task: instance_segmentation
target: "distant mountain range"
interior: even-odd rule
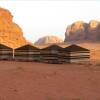
[[[78,42],[100,42],[100,22],[95,20],[92,20],[88,23],[86,23],[82,21],[78,21],[68,26],[65,33],[65,38],[64,42],[75,42],[73,43]]]
[[[78,21],[68,26],[66,29],[64,42],[69,43],[82,43],[86,42],[84,43],[88,42],[92,42],[90,43],[95,42],[100,42],[100,22],[95,20],[92,20],[88,23],[86,23],[82,21]],[[55,36],[46,36],[39,39],[39,40],[34,43],[37,44],[44,44],[55,43],[59,43],[63,42],[62,40]]]

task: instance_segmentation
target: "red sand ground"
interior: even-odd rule
[[[0,100],[100,100],[100,64],[91,65],[91,64],[82,65],[76,64],[64,64],[59,65],[55,64],[48,64],[29,62],[15,62],[9,61],[11,62],[4,61],[0,61]]]

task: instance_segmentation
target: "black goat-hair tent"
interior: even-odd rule
[[[40,49],[32,45],[28,44],[27,44],[23,46],[15,49],[14,52],[14,58],[15,60],[28,61],[39,61],[40,59]]]
[[[12,60],[13,58],[13,49],[12,48],[7,46],[3,44],[0,44],[0,60]]]

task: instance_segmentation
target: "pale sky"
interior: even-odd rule
[[[61,1],[61,0],[50,1],[42,0],[43,1],[37,0],[38,1],[32,0],[11,0],[5,1],[7,0],[4,0],[0,1],[0,6],[9,10],[12,14],[14,16],[13,21],[17,23],[23,30],[24,37],[26,37],[26,39],[32,42],[34,42],[40,38],[41,37],[49,35],[55,35],[63,39],[65,38],[65,33],[67,25],[69,25],[76,21],[81,20],[85,21],[86,22],[90,22],[88,21],[94,19],[100,21],[100,4],[99,0],[94,0],[96,1],[90,0],[81,1],[79,0],[71,0],[64,1],[66,0]]]

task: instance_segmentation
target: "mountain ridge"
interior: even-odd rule
[[[88,23],[86,23],[82,21],[78,21],[73,23],[67,27],[65,34],[65,38],[64,42],[98,42],[99,41],[100,43],[100,22],[95,20],[92,20]]]

